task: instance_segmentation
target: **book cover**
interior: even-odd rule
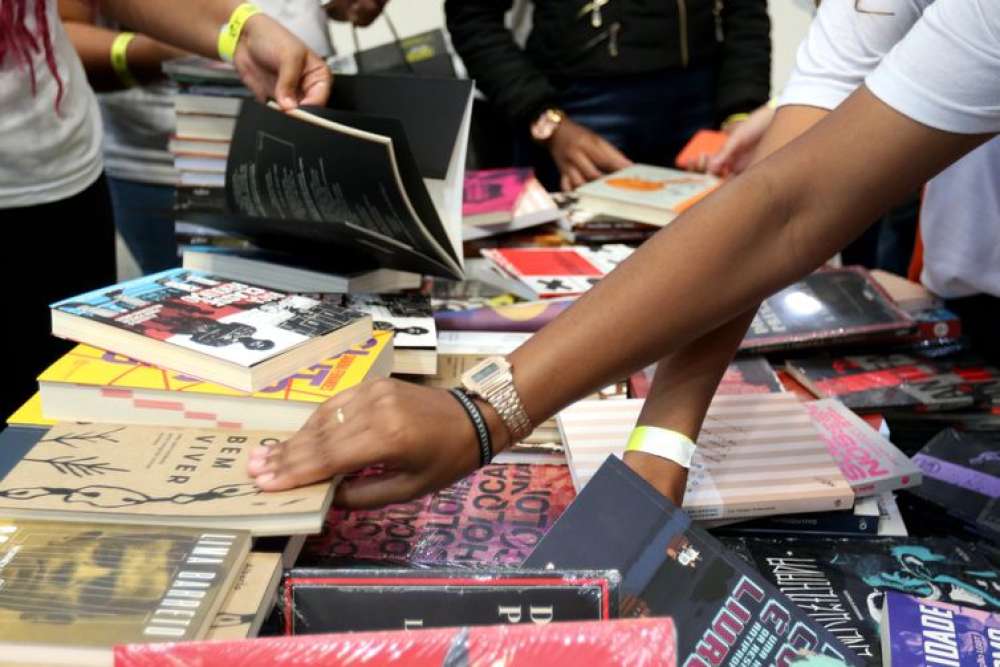
[[[853,505],[853,492],[820,437],[807,412],[793,395],[786,393],[717,396],[713,399],[697,441],[698,445],[689,473],[683,508],[696,520],[751,518],[779,514],[847,509]],[[562,411],[557,417],[574,483],[579,493],[585,487],[609,454],[621,456],[642,407],[643,400],[581,401]]]
[[[615,568],[621,572],[621,613],[623,617],[671,616],[678,627],[678,658],[685,667],[729,664],[786,664],[806,651],[842,659],[851,664],[863,664],[821,626],[812,621],[750,566],[730,552],[620,460],[610,455],[594,478],[522,565],[527,568]]]
[[[535,332],[552,321],[560,314],[572,305],[572,300],[548,300],[531,302],[473,308],[462,310],[437,310],[433,316],[438,329],[465,331]]]
[[[764,357],[746,357],[733,360],[728,366],[716,390],[716,395],[762,394],[767,393],[779,393],[785,391],[774,369]],[[653,364],[631,375],[628,382],[630,398],[647,398],[656,372],[657,365]]]
[[[270,614],[274,605],[282,575],[281,554],[252,552],[248,556],[243,568],[215,617],[205,639],[214,640],[226,640],[241,639],[256,636],[266,616]]]
[[[335,304],[228,280],[200,272],[183,269],[172,269],[76,296],[53,304],[53,334],[69,337],[68,333],[81,331],[81,323],[90,323],[78,342],[94,343],[84,338],[108,338],[111,333],[98,333],[91,325],[100,324],[136,335],[130,341],[166,343],[164,350],[183,349],[197,354],[182,365],[200,368],[199,360],[221,361],[241,369],[252,369],[320,338],[342,331],[355,339],[342,347],[370,338],[370,318]],[[167,354],[150,352],[143,361],[153,363]],[[328,348],[322,358],[339,350]],[[176,370],[194,372],[174,364]]]
[[[285,432],[185,429],[99,424],[59,424],[48,431],[32,429],[38,440],[12,465],[0,483],[0,515],[34,520],[97,521],[146,525],[244,528],[256,535],[283,535],[318,532],[331,500],[336,483],[326,482],[281,492],[262,493],[245,472],[251,449],[279,442],[289,435]]]
[[[882,435],[838,400],[827,399],[803,404],[828,449],[857,497],[875,496],[888,491],[919,486],[922,475],[919,467]]]
[[[346,632],[505,624],[544,624],[563,621],[606,620],[617,616],[619,575],[616,571],[524,571],[508,569],[479,569],[472,573],[457,570],[337,569],[296,568],[289,572],[284,583],[285,634],[313,634],[327,632]]]
[[[43,416],[41,396],[39,392],[36,392],[12,414],[6,420],[7,424],[11,426],[28,426],[49,427],[55,424],[55,420],[48,419]]]
[[[415,350],[425,350],[434,351],[437,347],[437,332],[429,295],[405,293],[407,294],[349,294],[343,296],[342,301],[345,308],[369,314],[372,318],[374,330],[392,332],[394,349],[398,351]]]
[[[722,182],[713,176],[642,164],[635,164],[583,185],[576,190],[581,208],[663,226],[715,189]]]
[[[514,168],[475,170],[466,173],[464,182],[462,215],[464,224],[495,224],[512,220],[519,200],[529,181],[535,177],[531,168]]]
[[[507,248],[487,249],[482,251],[482,255],[528,286],[541,299],[563,296],[574,296],[585,292],[630,255],[633,249],[623,245],[605,245],[596,250],[582,247],[534,248]]]
[[[924,480],[922,485],[911,492],[943,509],[951,515],[974,527],[976,531],[995,541],[1000,541],[1000,432],[961,432],[954,429],[946,429],[930,440],[913,458],[913,462],[923,472]]]
[[[879,630],[885,592],[892,591],[993,611],[1000,610],[1000,574],[989,559],[972,545],[945,538],[799,539],[785,537],[778,539],[750,538],[724,538],[723,543],[739,552],[816,623],[825,627],[860,658],[871,664],[881,665]]]
[[[204,638],[249,548],[249,535],[240,531],[79,523],[45,522],[0,518],[0,645],[18,644],[76,647],[99,647],[122,643],[190,640]],[[9,658],[9,645],[0,649],[5,659]]]
[[[399,503],[373,510],[347,510],[336,508],[328,514],[322,534],[308,538],[299,564],[305,566],[331,566],[352,561],[366,561],[416,567],[450,566],[473,567],[517,565],[522,561],[576,496],[565,465],[490,464],[447,488],[406,503]]]
[[[906,353],[850,355],[839,357],[820,356],[786,361],[786,369],[820,398],[836,398],[849,408],[860,411],[877,411],[892,408],[905,408],[925,411],[952,410],[970,407],[978,402],[992,402],[988,396],[1000,383],[1000,371],[977,360],[956,358],[937,359],[917,353],[907,354]]]
[[[978,609],[971,609],[935,600],[926,600],[889,591],[886,596],[882,627],[882,640],[884,663],[887,667],[920,667],[941,665],[947,667],[978,667],[1000,663],[1000,614]]]
[[[865,270],[859,267],[823,268],[769,297],[761,304],[741,345],[742,350],[763,352],[848,342],[866,338],[891,337],[914,327],[913,319],[897,307]]]
[[[679,169],[685,170],[691,168],[692,164],[697,165],[704,155],[710,157],[720,152],[725,145],[729,137],[726,132],[702,129],[698,131],[677,155],[675,159],[675,166]]]
[[[77,346],[39,375],[43,419],[65,421],[111,421],[118,423],[235,429],[295,430],[302,426],[318,405],[347,389],[374,377],[387,377],[391,369],[392,333],[377,331],[367,341],[353,346],[343,353],[311,365],[257,392],[244,392],[177,372],[159,368],[121,355],[84,345]]]
[[[669,618],[553,623],[545,625],[514,625],[355,633],[272,638],[235,642],[189,642],[158,646],[129,645],[115,647],[115,667],[175,667],[179,665],[230,665],[242,667],[271,667],[279,662],[324,665],[362,663],[368,667],[395,667],[402,664],[412,667],[447,667],[474,666],[535,667],[542,664],[551,667],[618,667],[623,664],[657,667],[677,667],[674,622]]]
[[[528,181],[516,203],[513,213],[504,220],[492,223],[464,223],[462,230],[462,238],[465,243],[493,237],[507,236],[515,232],[559,220],[563,213],[553,198],[537,180],[533,178]]]

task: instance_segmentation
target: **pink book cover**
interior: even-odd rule
[[[519,198],[533,177],[533,171],[529,168],[507,168],[471,171],[466,174],[463,192],[463,218],[496,213],[514,214]]]

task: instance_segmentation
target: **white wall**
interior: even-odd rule
[[[772,19],[773,66],[772,71],[772,89],[775,94],[779,92],[793,65],[796,48],[805,34],[814,10],[814,0],[770,0],[769,7]],[[426,31],[444,25],[443,0],[391,0],[386,9],[401,37]],[[372,26],[358,31],[359,43],[364,48],[389,42],[392,38],[384,20],[379,19]],[[332,30],[333,37],[338,52],[344,54],[353,52],[354,48],[350,28],[344,24],[334,24]]]

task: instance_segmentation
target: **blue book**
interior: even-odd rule
[[[969,608],[934,600],[920,599],[890,591],[886,597],[881,630],[884,667],[987,667],[1000,664],[1000,614],[986,610]]]

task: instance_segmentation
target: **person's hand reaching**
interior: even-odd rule
[[[631,165],[631,161],[614,146],[592,131],[568,118],[564,118],[546,144],[561,175],[560,186],[563,191],[569,191],[601,176]]]
[[[729,132],[729,138],[719,153],[708,158],[706,166],[707,172],[715,175],[722,176],[740,173],[748,167],[754,151],[774,117],[775,111],[771,106],[766,105],[757,109],[745,120],[735,125]]]

